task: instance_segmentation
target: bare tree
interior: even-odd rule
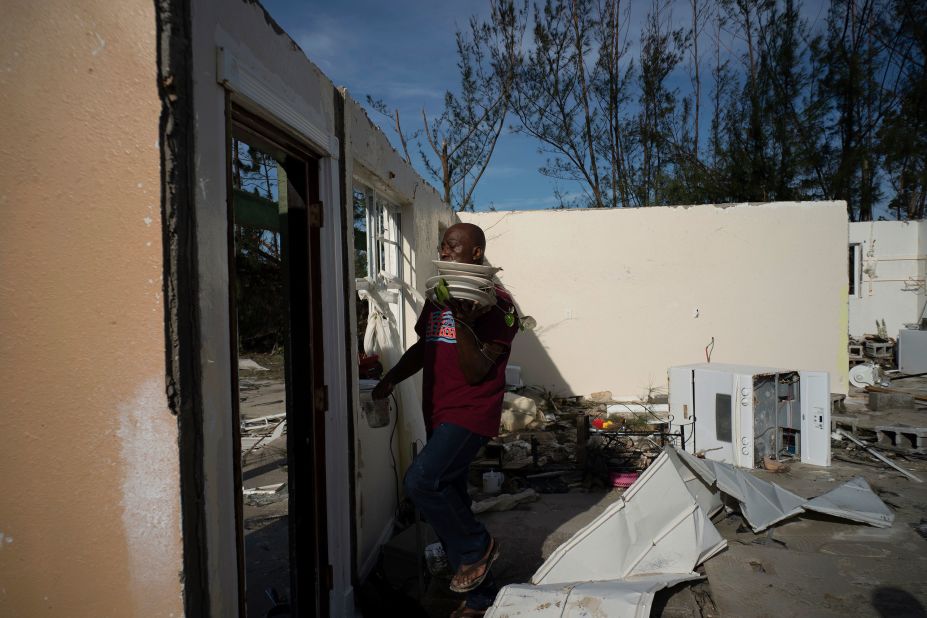
[[[521,48],[525,25],[526,6],[518,7],[513,0],[494,0],[491,4],[491,16],[486,22],[470,19],[468,34],[457,32],[457,50],[461,81],[459,93],[446,92],[443,111],[431,121],[423,108],[422,117],[428,151],[420,145],[419,151],[426,170],[440,183],[444,200],[459,210],[473,210],[473,193],[488,166],[509,112],[516,73],[521,60]]]
[[[626,60],[629,48],[628,33],[630,22],[631,1],[622,6],[621,0],[605,0],[598,5],[598,27],[595,34],[599,47],[599,58],[593,88],[605,125],[600,133],[601,145],[597,148],[608,155],[604,158],[609,166],[610,199],[605,199],[609,205],[626,207],[632,205],[632,196],[628,167],[628,139],[623,114],[630,99],[631,81],[633,73],[633,59]]]
[[[381,99],[376,99],[368,95],[366,99],[369,107],[390,120],[393,124],[393,128],[400,140],[403,158],[407,163],[412,164],[412,159],[409,153],[408,146],[408,141],[401,124],[399,108],[390,109],[386,103]],[[410,139],[416,139],[420,132],[416,131],[409,136]]]

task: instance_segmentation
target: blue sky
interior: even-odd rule
[[[445,89],[455,90],[458,82],[456,62],[455,31],[466,29],[471,15],[486,16],[489,11],[489,0],[458,0],[454,1],[396,0],[390,2],[363,0],[263,0],[264,6],[305,52],[338,86],[345,86],[356,100],[365,105],[367,95],[381,99],[391,108],[399,109],[407,135],[421,126],[422,108],[430,115],[439,114]],[[538,152],[537,141],[507,132],[500,139],[493,158],[475,193],[476,210],[510,210],[549,208],[558,204],[554,191],[574,196],[581,190],[577,184],[550,179],[537,172],[548,156]],[[639,27],[651,2],[634,2],[629,31],[632,57],[637,56]],[[802,10],[813,26],[821,24],[826,12],[826,0],[804,0]],[[686,59],[669,79],[669,85],[685,92],[689,90],[688,63]],[[676,0],[670,3],[673,21],[683,27],[689,19],[688,1]],[[374,112],[369,112],[395,145],[400,144],[387,119]],[[710,90],[710,51],[713,46],[705,32],[703,70]],[[415,168],[435,186],[437,181],[428,177],[420,162],[415,145],[409,143]],[[737,41],[728,41],[728,54],[737,51]]]
[[[336,85],[347,87],[355,99],[365,105],[367,95],[381,99],[392,108],[398,108],[406,133],[420,128],[422,107],[431,115],[440,111],[445,90],[454,89],[458,81],[456,62],[455,31],[466,28],[471,15],[488,15],[488,0],[456,0],[452,2],[412,0],[375,1],[355,0],[340,2],[329,0],[262,0],[265,8]],[[492,206],[500,210],[548,208],[557,205],[553,181],[537,172],[546,157],[537,153],[535,142],[525,137],[505,133],[500,139],[491,163],[476,190],[476,210],[485,210]],[[371,118],[383,128],[395,146],[399,144],[385,118],[371,111]],[[416,148],[409,144],[414,166],[427,178],[419,162]],[[565,193],[576,192],[576,188],[560,181],[557,186]]]

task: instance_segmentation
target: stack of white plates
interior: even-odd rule
[[[436,301],[434,290],[441,278],[446,281],[451,297],[456,299],[474,301],[481,306],[494,305],[496,301],[494,290],[495,286],[492,277],[501,269],[489,266],[434,260],[439,274],[426,282],[426,293],[431,300]]]

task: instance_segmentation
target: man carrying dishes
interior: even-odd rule
[[[497,269],[482,265],[486,241],[481,227],[462,222],[446,229],[440,249],[439,278],[429,289],[429,296],[415,326],[419,339],[384,376],[373,391],[373,399],[386,398],[400,382],[423,369],[423,411],[428,440],[405,474],[404,490],[442,541],[455,574],[449,587],[455,592],[467,592],[467,598],[451,616],[481,616],[492,603],[498,590],[489,569],[499,554],[498,543],[472,514],[467,486],[469,465],[481,447],[498,434],[505,383],[505,370],[512,340],[518,329],[518,317],[510,294],[490,279]],[[482,287],[469,280],[479,276],[486,282]]]

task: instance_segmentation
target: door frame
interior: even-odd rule
[[[326,442],[325,349],[323,338],[321,267],[320,157],[289,133],[248,110],[228,95],[227,122],[230,127],[225,149],[231,170],[232,136],[246,136],[258,145],[264,143],[289,155],[285,163],[288,185],[287,224],[281,227],[285,256],[283,270],[288,329],[286,346],[287,446],[289,506],[290,606],[296,615],[329,615],[330,588],[326,486]],[[237,387],[233,395],[233,430],[238,447],[233,454],[236,484],[236,534],[239,580],[239,607],[243,607],[245,583],[239,417]],[[229,263],[230,282],[234,280],[233,207],[232,177],[228,173]],[[237,340],[231,339],[233,386],[237,386]],[[230,324],[234,330],[236,310],[234,286],[229,285]]]

